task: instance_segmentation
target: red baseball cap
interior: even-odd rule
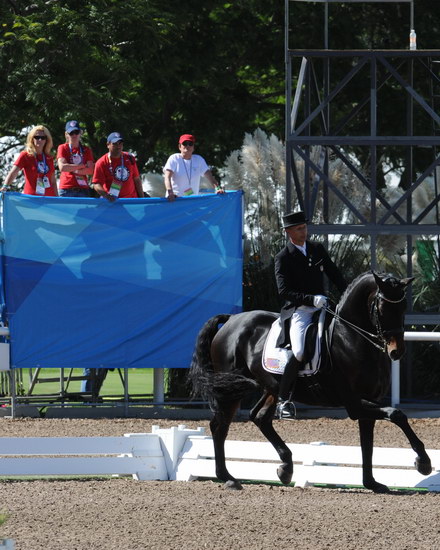
[[[184,134],[180,136],[179,140],[179,144],[181,144],[186,141],[190,141],[194,142],[196,141],[195,136],[194,136],[190,134]]]

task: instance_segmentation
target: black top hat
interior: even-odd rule
[[[304,213],[305,212],[300,211],[298,212],[292,212],[287,214],[283,216],[283,228],[287,228],[293,226],[304,224],[306,224],[308,220],[306,220]]]

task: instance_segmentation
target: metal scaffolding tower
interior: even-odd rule
[[[439,205],[440,195],[437,191],[437,180],[440,157],[437,148],[440,137],[440,117],[436,110],[440,103],[440,50],[401,49],[329,50],[329,3],[343,3],[339,0],[285,0],[286,124],[285,130],[286,152],[286,207],[289,211],[296,202],[305,211],[310,223],[310,232],[316,235],[361,235],[369,238],[372,270],[381,268],[377,255],[377,243],[381,236],[400,236],[406,243],[406,263],[407,277],[413,274],[412,255],[419,235],[439,240]],[[290,2],[322,3],[325,10],[323,49],[293,49],[289,48],[290,20]],[[407,183],[393,199],[383,193],[383,182],[378,180],[378,168],[391,150],[402,157]],[[329,159],[339,159],[364,194],[363,204],[352,201],[329,172]],[[402,109],[398,124],[400,135],[388,135],[380,116],[391,102]],[[440,324],[440,313],[415,314],[410,303],[409,324]],[[433,181],[435,194],[423,208],[414,209],[414,194],[428,186],[432,189]],[[391,2],[409,4],[408,36],[414,25],[414,0],[387,0]],[[345,217],[332,219],[331,202],[339,201]],[[377,2],[384,0],[344,0],[343,4]],[[299,175],[297,167],[298,158],[302,163],[303,169]]]

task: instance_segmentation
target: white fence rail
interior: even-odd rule
[[[0,476],[91,475],[130,475],[139,480],[167,480],[172,478],[178,458],[178,452],[188,436],[203,433],[203,428],[188,430],[182,426],[160,431],[155,425],[151,433],[127,434],[121,437],[51,437],[31,438],[8,437],[0,438]]]
[[[182,425],[164,430],[154,426],[151,434],[127,434],[123,437],[73,438],[0,438],[0,476],[85,475],[131,475],[138,480],[172,480],[189,481],[197,479],[215,478],[215,464],[212,438],[205,436],[203,428],[191,430]],[[293,454],[294,465],[293,484],[300,487],[316,484],[343,486],[362,486],[361,454],[359,446],[331,446],[324,443],[306,444],[288,444]],[[440,450],[427,450],[433,464],[433,474],[424,477],[414,469],[415,452],[409,449],[375,448],[373,456],[374,475],[378,481],[392,487],[417,488],[440,492]],[[280,459],[269,442],[227,441],[225,448],[228,470],[238,479],[270,482],[279,481],[276,472]]]
[[[156,480],[169,479],[159,438],[152,434],[131,435],[127,437],[90,437],[78,438],[74,437],[46,438],[1,438],[2,454],[0,469],[0,476],[11,476],[82,475],[132,475],[135,479],[146,480]],[[14,454],[14,458],[6,457]]]
[[[294,459],[294,471],[292,481],[296,487],[304,487],[316,484],[343,486],[362,486],[362,461],[360,447],[342,446],[332,446],[321,443],[289,444]],[[429,476],[423,476],[414,469],[415,454],[411,449],[383,448],[375,448],[373,456],[373,473],[377,481],[393,488],[416,488],[440,492],[440,451],[431,450],[427,451],[433,462],[433,473]],[[225,447],[227,468],[233,476],[242,480],[279,481],[276,472],[277,467],[280,461],[274,449],[268,442],[257,442],[227,441]],[[215,477],[214,451],[211,439],[190,436],[185,445],[176,472],[176,480],[191,480]]]

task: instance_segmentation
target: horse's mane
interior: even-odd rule
[[[340,299],[338,306],[339,308],[344,307],[345,303],[355,287],[356,287],[367,278],[372,277],[372,272],[370,271],[361,274],[354,279],[347,287]]]

